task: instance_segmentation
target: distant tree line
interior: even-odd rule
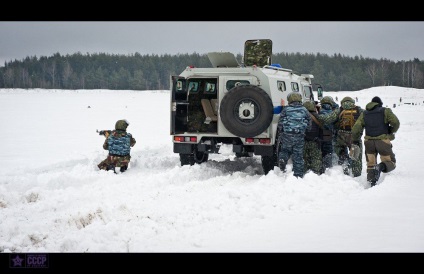
[[[7,62],[0,69],[0,88],[16,88],[31,89],[35,88],[48,89],[99,89],[122,90],[166,90],[170,88],[170,75],[179,75],[187,66],[204,67],[212,67],[206,54],[148,55],[142,55],[138,53],[127,55],[105,54],[107,53],[85,54],[77,53],[70,55],[62,55],[57,53],[49,57],[28,57],[24,59]],[[387,85],[418,88],[424,88],[424,63],[417,58],[413,60],[396,62],[386,59],[373,59],[360,56],[350,57],[339,54],[332,55],[320,54],[283,53],[273,53],[272,63],[280,64],[283,68],[291,69],[297,74],[314,74],[314,82],[323,85],[324,89],[330,91],[351,91],[364,89],[376,86],[383,86]],[[242,54],[237,54],[236,59],[242,64]]]

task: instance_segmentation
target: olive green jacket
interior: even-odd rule
[[[364,139],[367,140],[377,140],[375,139],[381,140],[385,139],[394,140],[395,138],[394,134],[399,130],[400,124],[398,117],[394,114],[390,108],[385,108],[384,115],[384,123],[389,124],[390,132],[389,134],[382,134],[378,136],[373,137],[365,135]],[[354,125],[352,129],[352,139],[358,142],[362,135],[364,127],[365,129],[364,113],[361,114],[358,119]],[[372,110],[379,103],[371,102],[366,105],[366,110]]]

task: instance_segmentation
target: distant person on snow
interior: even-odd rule
[[[130,153],[131,148],[135,145],[136,141],[131,134],[126,131],[129,124],[128,120],[118,120],[115,125],[115,129],[111,133],[106,139],[103,145],[104,150],[109,150],[108,157],[98,165],[99,169],[109,171],[107,170],[112,170],[116,173],[115,168],[118,167],[120,168],[120,172],[124,172],[128,167],[131,158]]]
[[[377,95],[366,106],[366,109],[359,117],[352,129],[352,138],[355,142],[359,142],[364,128],[365,128],[365,133],[364,142],[367,165],[367,181],[371,183],[371,187],[375,186],[380,176],[381,172],[387,173],[395,169],[396,165],[396,159],[392,149],[392,145],[391,141],[395,139],[395,134],[398,130],[400,126],[399,120],[390,108],[383,107],[383,102]],[[381,162],[377,165],[377,156],[379,153]]]

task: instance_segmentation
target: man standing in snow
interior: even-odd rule
[[[371,187],[375,186],[380,176],[380,172],[387,173],[395,169],[396,165],[396,160],[395,155],[392,150],[392,145],[391,141],[395,139],[394,135],[398,130],[400,126],[399,120],[390,108],[383,107],[383,103],[381,99],[376,96],[366,105],[366,109],[359,117],[352,129],[352,138],[356,144],[361,137],[364,127],[365,129],[365,133],[364,142],[367,165],[367,181],[371,183]],[[381,162],[377,165],[377,156],[379,153]]]
[[[323,141],[323,131],[321,122],[318,119],[318,115],[317,108],[313,101],[307,101],[302,104],[308,110],[312,120],[310,128],[306,130],[305,134],[304,155],[304,172],[305,174],[311,170],[313,172],[319,176],[322,172],[322,156],[321,145]]]
[[[104,160],[98,165],[99,169],[108,171],[109,170],[114,170],[115,173],[115,167],[120,167],[120,172],[124,172],[128,167],[131,158],[130,153],[131,148],[135,145],[136,141],[131,134],[126,132],[126,130],[129,124],[127,120],[118,120],[115,125],[115,129],[111,133],[106,139],[103,145],[104,150],[109,150],[109,154],[105,160]]]
[[[307,109],[302,104],[302,95],[298,92],[292,92],[288,94],[287,99],[289,104],[282,109],[279,120],[278,127],[280,133],[279,142],[281,149],[278,156],[280,169],[284,172],[286,171],[286,165],[290,157],[292,156],[294,177],[303,178],[304,172],[304,158],[303,158],[305,139],[305,132],[307,128],[311,129],[311,118]]]
[[[334,123],[327,123],[329,124],[324,124],[324,129],[329,130],[331,131],[332,135],[332,136],[331,140],[327,141],[323,141],[321,144],[322,156],[322,173],[324,173],[327,168],[331,168],[333,165],[332,161],[333,157],[334,149],[333,144],[336,140],[335,136],[336,136],[335,132]],[[321,107],[319,113],[325,115],[330,113],[334,111],[334,109],[339,107],[334,101],[332,97],[328,96],[326,96],[321,99],[320,104],[321,102]]]

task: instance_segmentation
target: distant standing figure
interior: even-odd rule
[[[280,133],[279,138],[279,146],[281,150],[278,155],[280,168],[284,173],[286,170],[286,165],[291,156],[292,156],[294,177],[303,178],[304,172],[304,158],[303,158],[305,139],[305,131],[311,127],[311,119],[308,111],[302,104],[302,96],[297,92],[292,92],[288,94],[287,99],[289,104],[282,109],[279,120],[278,127]]]
[[[336,95],[335,100],[338,101],[338,97]]]
[[[366,106],[366,109],[359,117],[352,130],[352,137],[355,143],[361,138],[364,127],[365,129],[364,143],[367,165],[367,181],[371,183],[371,187],[375,186],[380,176],[381,172],[386,173],[390,172],[396,168],[396,159],[392,149],[393,146],[391,141],[395,139],[395,134],[398,130],[400,126],[399,120],[390,108],[383,107],[382,101],[377,95]],[[381,162],[377,165],[377,156],[379,153]]]
[[[402,101],[402,97],[400,97],[400,104]]]
[[[358,101],[358,97],[355,97],[356,101],[357,103]]]
[[[98,166],[99,169],[108,171],[109,170],[114,170],[115,173],[115,167],[120,167],[120,172],[124,172],[128,167],[131,158],[130,153],[131,147],[135,146],[136,140],[132,136],[132,134],[127,132],[126,130],[129,124],[127,120],[118,120],[115,125],[115,129],[111,133],[104,142],[103,147],[104,149],[109,151],[107,158],[101,162]]]

